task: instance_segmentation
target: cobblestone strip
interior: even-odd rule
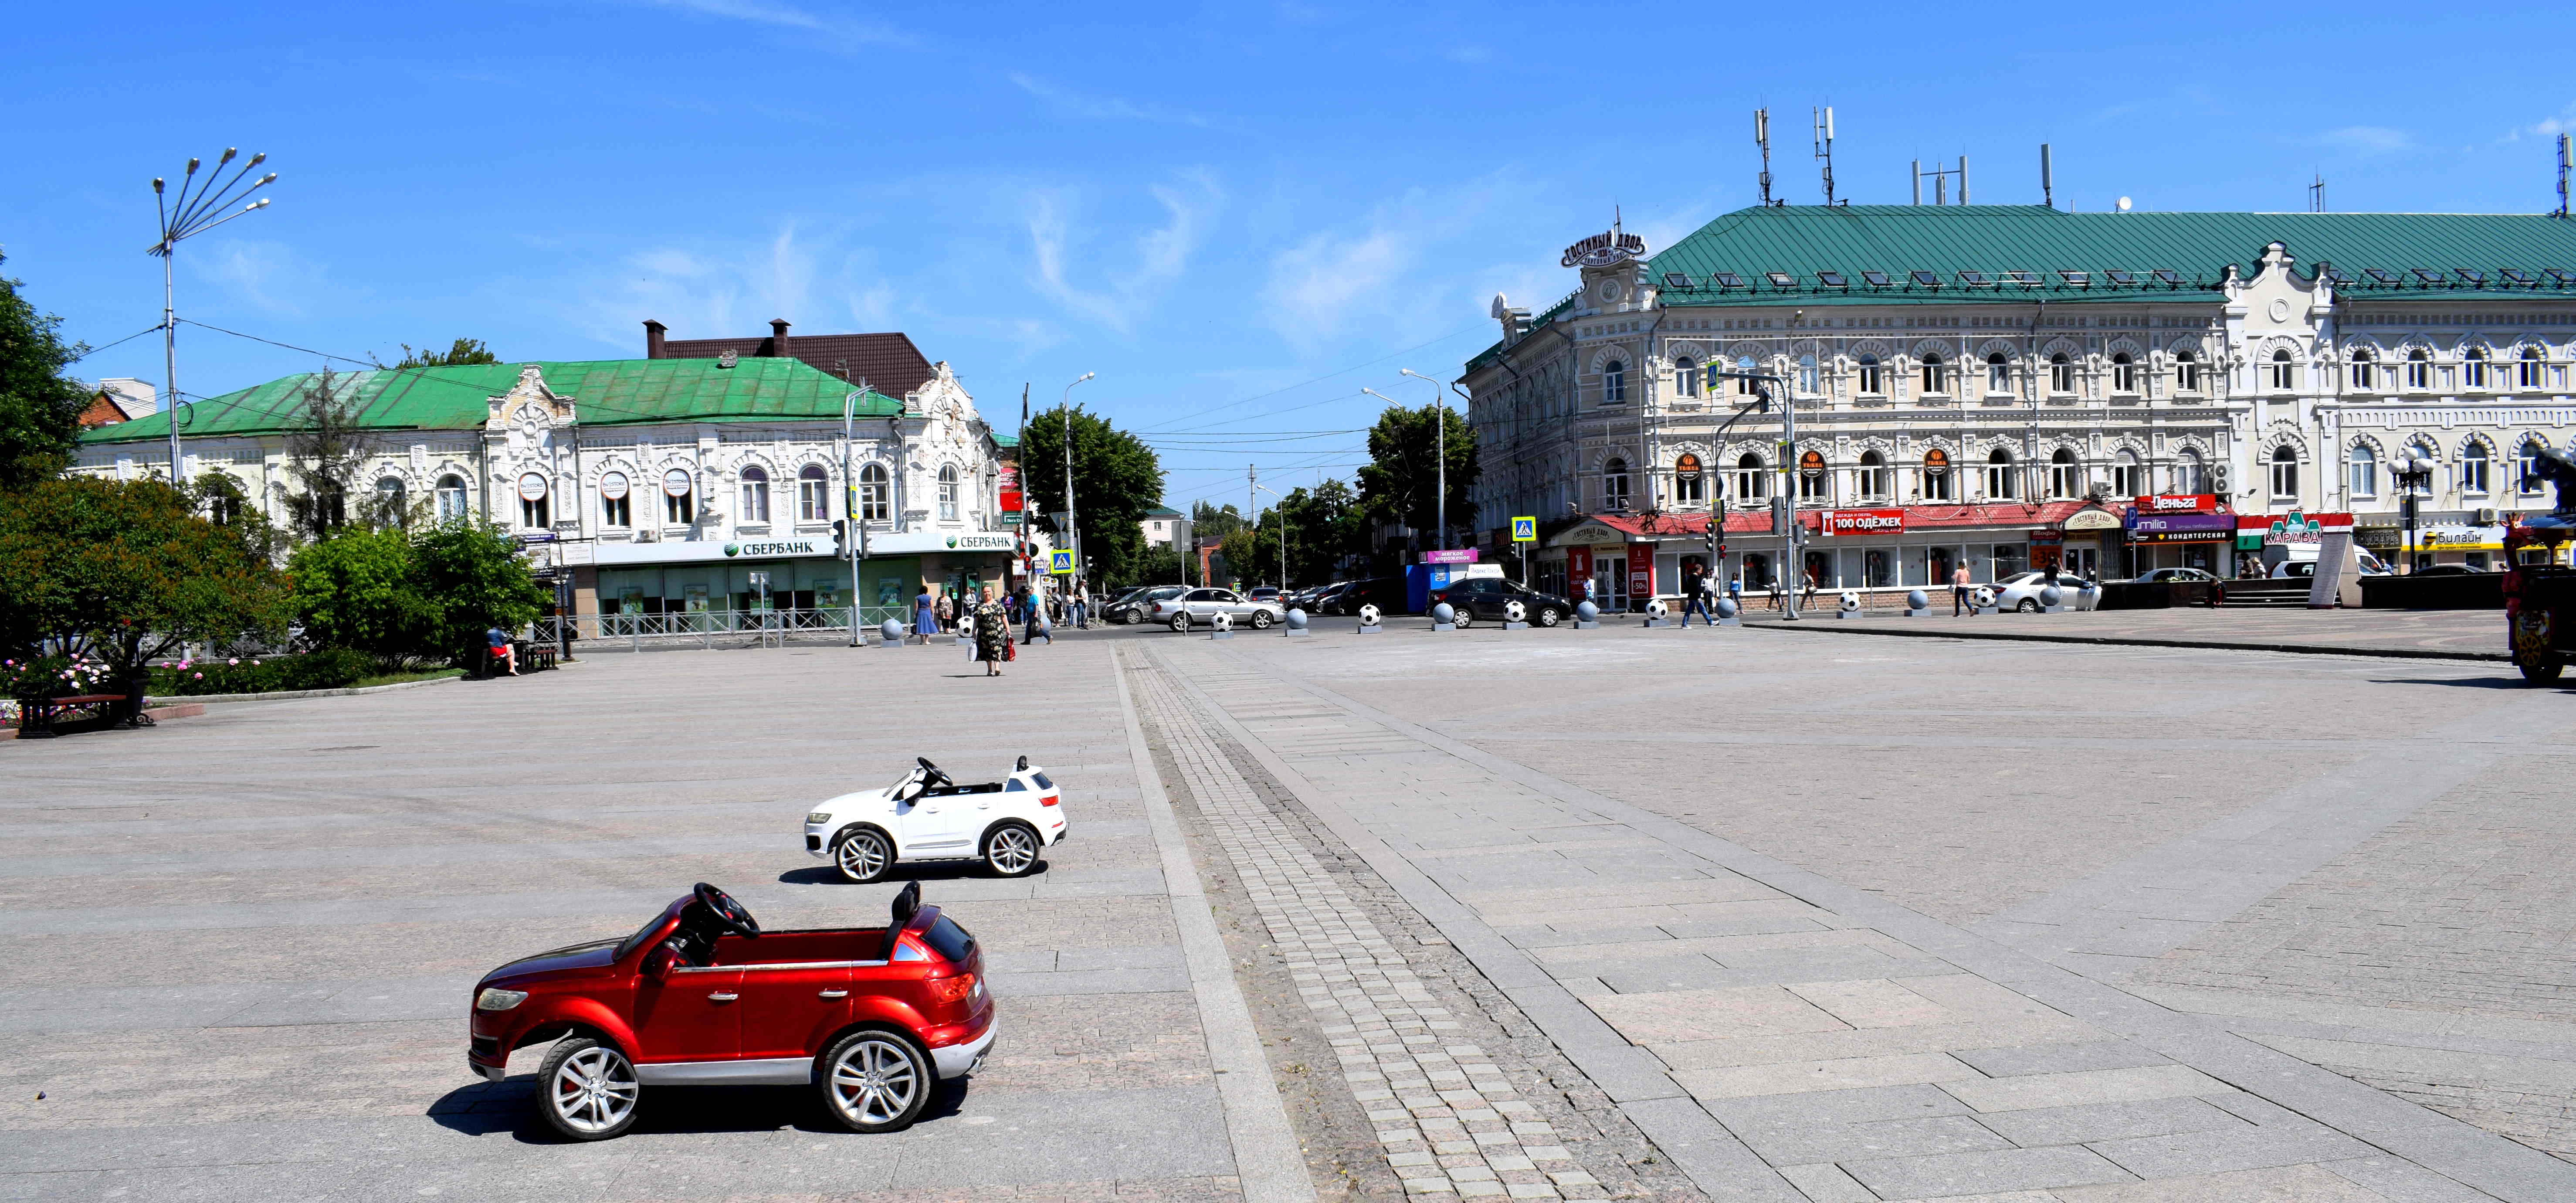
[[[1335,1049],[1353,1094],[1367,1110],[1385,1154],[1408,1194],[1554,1199],[1600,1197],[1604,1192],[1559,1143],[1557,1134],[1481,1047],[1460,1040],[1463,1025],[1434,999],[1404,957],[1288,827],[1263,804],[1163,674],[1135,674],[1137,704],[1163,729],[1180,772],[1287,964],[1305,1003]]]

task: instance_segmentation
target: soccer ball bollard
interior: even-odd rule
[[[1980,586],[1971,593],[1971,603],[1976,612],[1982,614],[1995,614],[1997,597],[1992,587]]]
[[[1593,629],[1598,627],[1599,608],[1593,601],[1586,599],[1577,603],[1575,609],[1576,629]]]
[[[1855,591],[1846,590],[1839,595],[1837,618],[1857,618],[1861,612],[1861,599]]]
[[[890,618],[883,621],[879,629],[882,640],[889,646],[900,646],[905,636],[905,631],[901,621]]]
[[[1212,638],[1230,638],[1234,627],[1233,615],[1220,611],[1212,616]]]
[[[1660,598],[1650,599],[1647,605],[1645,627],[1661,627],[1666,625],[1670,607]]]
[[[1292,608],[1286,613],[1285,624],[1288,629],[1294,631],[1303,631],[1307,629],[1309,624],[1309,615],[1301,608]]]
[[[1519,599],[1506,600],[1503,610],[1506,630],[1526,628],[1527,608]]]
[[[1741,626],[1740,612],[1742,607],[1733,597],[1720,597],[1716,604],[1717,626]]]
[[[1456,610],[1449,603],[1443,602],[1434,606],[1431,612],[1435,631],[1454,629],[1457,616]]]
[[[1927,617],[1931,615],[1928,595],[1922,589],[1912,589],[1906,594],[1905,601],[1906,608],[1904,613],[1906,617]]]
[[[2038,596],[2041,612],[2046,613],[2064,613],[2068,608],[2065,604],[2065,591],[2054,584],[2043,587]]]
[[[1378,633],[1382,630],[1382,613],[1378,607],[1373,604],[1363,604],[1357,612],[1359,625],[1358,632],[1363,634]]]

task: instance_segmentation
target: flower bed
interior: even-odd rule
[[[373,655],[349,650],[327,650],[295,655],[211,658],[155,667],[150,672],[149,692],[156,696],[226,695],[342,688],[391,671],[396,667]]]

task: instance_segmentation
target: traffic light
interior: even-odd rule
[[[847,519],[839,519],[832,522],[835,545],[833,554],[835,558],[847,558]]]

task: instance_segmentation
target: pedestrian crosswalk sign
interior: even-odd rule
[[[1075,572],[1075,553],[1069,550],[1054,550],[1050,552],[1049,574],[1069,575]]]
[[[1537,542],[1537,522],[1534,516],[1511,518],[1511,538],[1513,542]]]

